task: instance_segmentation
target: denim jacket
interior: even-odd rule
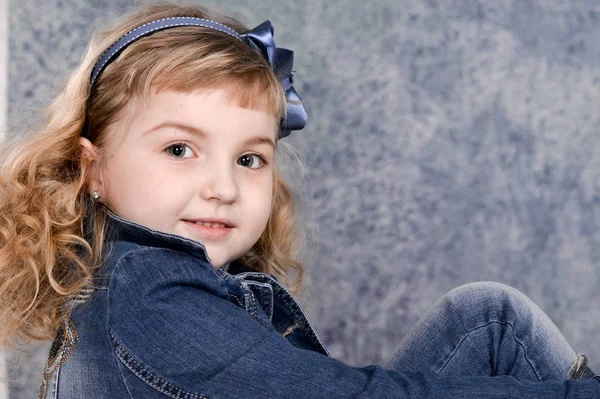
[[[598,380],[535,383],[517,380],[511,377],[478,377],[444,378],[425,373],[402,373],[377,366],[351,367],[331,357],[311,326],[305,314],[289,292],[272,276],[245,268],[238,262],[232,262],[226,271],[212,266],[202,244],[176,235],[155,231],[109,213],[108,224],[109,237],[106,241],[103,266],[95,276],[93,287],[86,287],[72,300],[70,313],[59,329],[44,370],[40,397],[65,399],[124,398],[175,398],[190,399],[211,398],[483,398],[600,398],[600,384]]]

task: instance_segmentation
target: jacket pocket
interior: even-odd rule
[[[167,397],[185,399],[209,399],[206,395],[187,391],[165,380],[152,371],[147,369],[144,365],[128,353],[126,349],[118,343],[115,337],[111,333],[111,339],[116,357],[118,358],[121,374],[128,389],[133,398],[154,398],[161,393]]]

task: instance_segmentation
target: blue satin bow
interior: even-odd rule
[[[286,120],[281,122],[280,139],[290,134],[292,130],[301,130],[306,125],[307,119],[307,114],[301,102],[301,98],[293,87],[294,79],[292,72],[294,57],[293,51],[283,48],[277,48],[273,37],[274,29],[270,21],[266,21],[240,36],[252,47],[261,52],[264,58],[270,63],[271,67],[280,81],[284,89],[287,102],[287,116]]]
[[[99,76],[109,63],[115,59],[127,46],[141,38],[149,35],[157,31],[182,26],[198,26],[211,28],[225,33],[245,42],[263,55],[280,81],[284,89],[287,102],[287,117],[281,121],[279,138],[283,138],[289,135],[292,130],[301,130],[306,125],[307,115],[300,97],[293,87],[294,77],[292,73],[293,61],[293,51],[276,47],[273,36],[274,29],[270,21],[266,21],[251,30],[241,34],[221,24],[205,19],[190,17],[173,17],[156,20],[133,29],[108,48],[96,63],[93,69],[90,82],[90,86],[94,85]],[[83,138],[87,136],[87,128],[82,131]]]

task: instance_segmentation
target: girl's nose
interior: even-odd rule
[[[230,203],[236,200],[238,196],[238,189],[236,179],[234,173],[234,169],[230,167],[215,167],[203,172],[206,174],[205,179],[201,179],[202,181],[200,189],[200,194],[205,201],[211,200],[215,199],[225,203]]]

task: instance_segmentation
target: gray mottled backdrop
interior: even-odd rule
[[[319,259],[310,266],[312,320],[334,355],[353,365],[379,364],[433,302],[447,291],[463,283],[484,280],[500,281],[518,288],[537,302],[560,328],[575,350],[589,354],[593,368],[600,371],[600,134],[597,129],[600,121],[600,4],[595,0],[550,1],[534,0],[397,0],[361,1],[311,0],[297,1],[263,0],[206,1],[202,4],[230,13],[252,26],[268,18],[275,24],[277,44],[296,51],[297,87],[304,99],[311,118],[307,128],[289,139],[306,154],[312,186],[305,189],[306,209],[314,214],[313,225],[319,229]],[[108,17],[118,16],[133,3],[125,0],[14,0],[10,2],[9,122],[15,132],[38,115],[69,71],[80,60],[89,35]],[[12,397],[30,397],[39,384],[35,360],[21,369],[21,387],[13,388]]]

